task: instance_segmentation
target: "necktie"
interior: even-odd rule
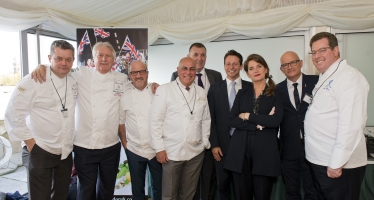
[[[188,92],[190,88],[187,86],[186,89]]]
[[[196,75],[198,78],[198,85],[203,88],[204,88],[204,86],[201,78],[202,74],[200,73],[196,74]]]
[[[296,109],[298,109],[300,104],[300,100],[298,91],[297,87],[298,83],[295,83],[293,84],[294,88],[294,97]]]
[[[230,111],[232,107],[236,96],[236,92],[235,87],[236,82],[231,82],[231,88],[230,92],[229,101]],[[231,137],[233,133],[235,129],[236,128],[230,128],[230,133]]]

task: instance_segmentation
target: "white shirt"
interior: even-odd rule
[[[175,161],[185,161],[193,158],[202,152],[204,148],[209,149],[210,147],[209,139],[210,131],[210,122],[211,122],[208,104],[206,94],[204,90],[194,83],[190,86],[190,90],[188,92],[177,77],[176,80],[158,87],[152,103],[150,119],[151,137],[151,146],[157,152],[165,150],[169,159]],[[191,110],[193,111],[193,115],[190,114]]]
[[[78,68],[78,70],[72,73],[74,76],[78,83],[78,98],[76,112],[76,133],[74,141],[74,145],[76,145],[88,149],[103,149],[114,145],[119,142],[118,132],[119,120],[119,105],[120,99],[127,87],[129,88],[130,86],[126,75],[118,72],[112,71],[105,74],[102,74],[95,69],[97,68],[90,68],[83,66]]]
[[[132,89],[126,91],[121,99],[120,108],[120,124],[124,124],[122,123],[125,122],[127,142],[127,149],[139,156],[146,158],[150,160],[155,157],[156,153],[150,144],[151,139],[150,138],[149,120],[152,100],[154,95],[153,94],[151,85],[147,85],[143,90],[139,90],[132,86]]]
[[[204,67],[201,72],[197,72],[196,74],[200,73],[202,74],[201,78],[204,88],[202,89],[204,89],[207,95],[208,92],[210,87],[210,83],[205,70],[205,67]],[[197,74],[194,81],[197,86],[198,84],[198,77]]]
[[[230,79],[226,78],[227,87],[228,101],[230,98],[231,88],[232,88],[231,84],[232,82],[236,82],[235,86],[234,87],[237,95],[237,93],[241,88],[242,90],[242,80],[239,76],[236,80],[232,81]]]
[[[346,62],[339,59],[332,65],[328,68],[324,74],[320,74],[319,80],[312,93],[314,97],[312,103],[309,107],[305,119],[305,148],[307,160],[317,165],[328,166],[333,169],[342,168],[356,168],[367,164],[367,155],[364,135],[363,130],[366,124],[367,116],[367,102],[369,85],[364,76],[356,69],[348,65]]]
[[[46,82],[42,84],[31,79],[30,75],[25,76],[17,85],[13,93],[8,105],[5,116],[5,125],[8,132],[9,136],[12,141],[22,141],[34,138],[38,146],[49,153],[57,155],[61,155],[61,160],[66,159],[73,149],[74,121],[75,104],[77,96],[77,86],[76,82],[72,76],[68,75],[64,78],[60,78],[53,73],[50,74],[50,68],[47,68],[46,78]],[[60,95],[62,102],[67,110],[67,115],[65,118],[61,112],[62,106],[58,93]],[[66,106],[65,103],[65,90],[66,92]],[[51,80],[52,76],[53,84]],[[57,95],[56,88],[58,92]]]
[[[297,88],[299,96],[299,99],[301,103],[302,87],[302,75],[300,75],[299,79],[295,82],[289,81],[291,80],[287,79],[287,86],[290,100],[293,106],[296,108],[295,100],[294,95],[294,91],[295,87],[293,85],[294,83],[298,83]]]

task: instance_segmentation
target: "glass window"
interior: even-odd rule
[[[0,71],[0,120],[4,120],[4,114],[10,98],[15,86],[21,78],[20,50],[19,32],[6,32],[0,31],[0,44],[2,44],[2,48],[0,48],[0,58],[1,62]]]

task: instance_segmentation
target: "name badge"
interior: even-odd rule
[[[311,104],[312,100],[312,96],[306,93],[303,99],[303,101],[309,104]]]
[[[61,109],[62,116],[64,117],[68,117],[68,109]]]
[[[115,96],[121,96],[123,92],[123,82],[121,81],[115,80],[114,84],[114,88],[113,91]]]

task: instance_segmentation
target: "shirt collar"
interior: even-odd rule
[[[327,77],[331,75],[336,69],[339,65],[339,63],[343,60],[339,58],[340,59],[338,59],[325,71],[326,72],[322,74],[321,72],[320,77]]]
[[[241,82],[241,77],[239,76],[238,78],[233,81],[232,81],[226,77],[227,88],[228,86],[229,88],[232,82],[236,82],[236,86],[241,86],[242,80]]]
[[[205,67],[200,71],[202,72],[197,72],[196,74],[200,73],[201,74],[204,76],[206,76],[206,74]]]
[[[302,73],[301,75],[296,82],[294,82],[290,81],[287,77],[287,84],[288,88],[293,88],[294,86],[293,85],[294,83],[298,83],[298,85],[302,85],[302,75],[303,77]]]

